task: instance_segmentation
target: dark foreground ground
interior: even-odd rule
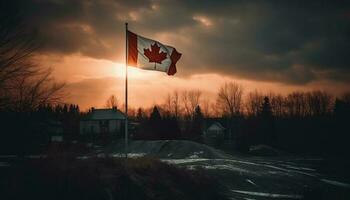
[[[12,199],[59,200],[127,200],[125,199],[136,200],[144,199],[148,200],[167,199],[171,200],[182,199],[186,200],[197,199],[201,200],[222,199],[226,199],[218,183],[206,173],[203,171],[192,171],[188,170],[164,163],[157,159],[145,157],[141,158],[131,158],[126,161],[124,158],[99,158],[79,159],[63,156],[65,157],[27,158],[7,159],[7,166],[2,165],[0,175],[0,192],[2,200]],[[207,191],[204,194],[201,190]]]
[[[123,146],[119,143],[112,144],[105,147],[95,146],[94,151],[70,157],[70,162],[58,159],[45,168],[52,169],[45,177],[58,171],[62,174],[53,175],[53,180],[59,180],[61,184],[55,194],[62,194],[62,183],[71,183],[80,177],[86,177],[78,185],[65,190],[74,190],[81,191],[77,194],[84,194],[88,191],[96,191],[91,188],[101,188],[97,190],[102,192],[103,199],[132,199],[131,197],[142,199],[232,199],[256,200],[273,199],[313,199],[346,200],[350,199],[350,178],[349,174],[350,164],[346,158],[325,158],[289,156],[268,157],[243,155],[234,153],[229,154],[201,144],[185,141],[135,141],[130,143],[130,152],[129,157],[142,157],[137,159],[131,159],[131,165],[125,169],[120,163],[110,165],[111,160],[120,160],[123,155]],[[0,156],[0,176],[7,177],[20,171],[25,171],[29,174],[33,173],[22,161],[31,162],[39,160],[47,161],[49,156],[45,155],[43,159],[36,156],[27,156],[21,159],[14,156]],[[0,179],[2,189],[7,184],[6,179]],[[125,197],[125,191],[140,195]],[[56,166],[71,166],[75,171],[70,171],[64,168]],[[104,186],[95,185],[87,185],[82,183],[100,183]],[[96,165],[96,161],[100,162],[98,171],[92,167]],[[44,170],[34,167],[34,172],[43,172]],[[16,193],[16,188],[12,185],[11,192]],[[150,159],[145,157],[152,156],[158,159]],[[125,189],[125,181],[130,186]],[[55,199],[68,199],[60,196]],[[67,173],[69,178],[63,179],[58,177],[66,177]],[[102,182],[97,177],[103,177]],[[50,188],[59,186],[53,184]],[[26,181],[30,186],[30,179]],[[112,190],[107,188],[119,188]],[[113,187],[107,186],[112,183]]]

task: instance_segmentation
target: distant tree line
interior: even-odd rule
[[[70,104],[58,104],[54,105],[48,104],[46,105],[41,105],[36,108],[26,112],[10,111],[3,110],[0,114],[0,118],[3,130],[2,128],[0,137],[1,143],[0,149],[2,153],[8,152],[9,153],[22,153],[39,152],[45,148],[51,142],[50,140],[51,136],[57,135],[61,136],[66,140],[75,140],[79,139],[79,122],[81,114],[78,105]]]
[[[350,129],[347,124],[350,113],[350,93],[345,93],[339,97],[335,97],[329,93],[321,90],[307,91],[295,91],[285,95],[273,93],[263,93],[256,90],[245,94],[243,86],[235,82],[230,82],[222,84],[218,91],[215,102],[211,103],[207,100],[202,98],[202,92],[198,90],[175,91],[167,95],[163,104],[156,105],[151,108],[130,109],[129,117],[141,123],[135,134],[135,139],[189,139],[199,141],[208,119],[217,119],[225,122],[224,126],[236,135],[232,138],[237,141],[236,146],[243,151],[248,151],[250,145],[259,144],[267,144],[286,151],[304,154],[340,154],[346,152],[346,146],[349,137],[346,131]]]

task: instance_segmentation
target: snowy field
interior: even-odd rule
[[[201,168],[205,169],[212,175],[218,178],[228,189],[228,195],[234,199],[304,199],[305,193],[323,189],[329,190],[330,192],[343,191],[350,191],[350,184],[338,177],[334,177],[319,173],[315,165],[321,160],[311,159],[289,159],[281,160],[281,157],[277,160],[272,159],[252,158],[237,158],[233,157],[230,159],[208,159],[198,158],[194,159],[190,158],[186,159],[164,159],[164,161],[194,170]],[[348,199],[350,196],[344,196],[344,199]]]
[[[334,199],[350,199],[350,181],[345,177],[335,173],[329,173],[323,169],[324,160],[321,158],[304,158],[292,156],[266,157],[261,157],[229,154],[205,145],[187,141],[135,141],[130,144],[129,148],[131,153],[128,157],[135,157],[148,155],[160,158],[162,161],[192,170],[203,169],[218,179],[227,189],[227,196],[232,199],[256,200],[261,199],[326,199],[330,196]],[[106,151],[112,155],[123,147],[118,144],[107,147]],[[120,152],[115,155],[124,155]]]
[[[275,199],[350,199],[350,180],[338,173],[331,173],[337,171],[337,167],[328,171],[324,169],[324,160],[320,158],[305,158],[288,156],[270,157],[259,157],[236,154],[229,154],[205,145],[187,141],[132,141],[129,146],[129,152],[128,157],[132,158],[134,157],[151,156],[160,158],[162,161],[192,170],[203,170],[219,180],[223,186],[229,199],[258,200]],[[95,154],[81,155],[76,159],[88,159],[91,157],[121,157],[125,156],[123,147],[121,143],[115,143],[104,148],[98,147]],[[7,162],[17,156],[11,155],[6,156],[0,156],[0,168],[11,167],[11,162]],[[45,158],[45,155],[30,155],[26,158],[34,159]]]

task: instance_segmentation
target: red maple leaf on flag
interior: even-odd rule
[[[163,60],[165,60],[167,57],[167,53],[161,51],[162,52],[158,52],[160,51],[160,45],[159,47],[156,42],[152,45],[151,46],[151,50],[148,49],[150,48],[144,49],[144,54],[149,60],[149,62],[153,62],[161,64]]]

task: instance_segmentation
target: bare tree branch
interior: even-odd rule
[[[228,82],[221,86],[217,95],[217,99],[216,101],[218,109],[220,109],[223,115],[227,115],[231,117],[232,117],[241,113],[241,111],[243,90],[243,86],[235,82]]]
[[[119,106],[119,102],[118,98],[114,95],[112,95],[107,99],[105,107],[106,106],[108,108],[118,108]]]

